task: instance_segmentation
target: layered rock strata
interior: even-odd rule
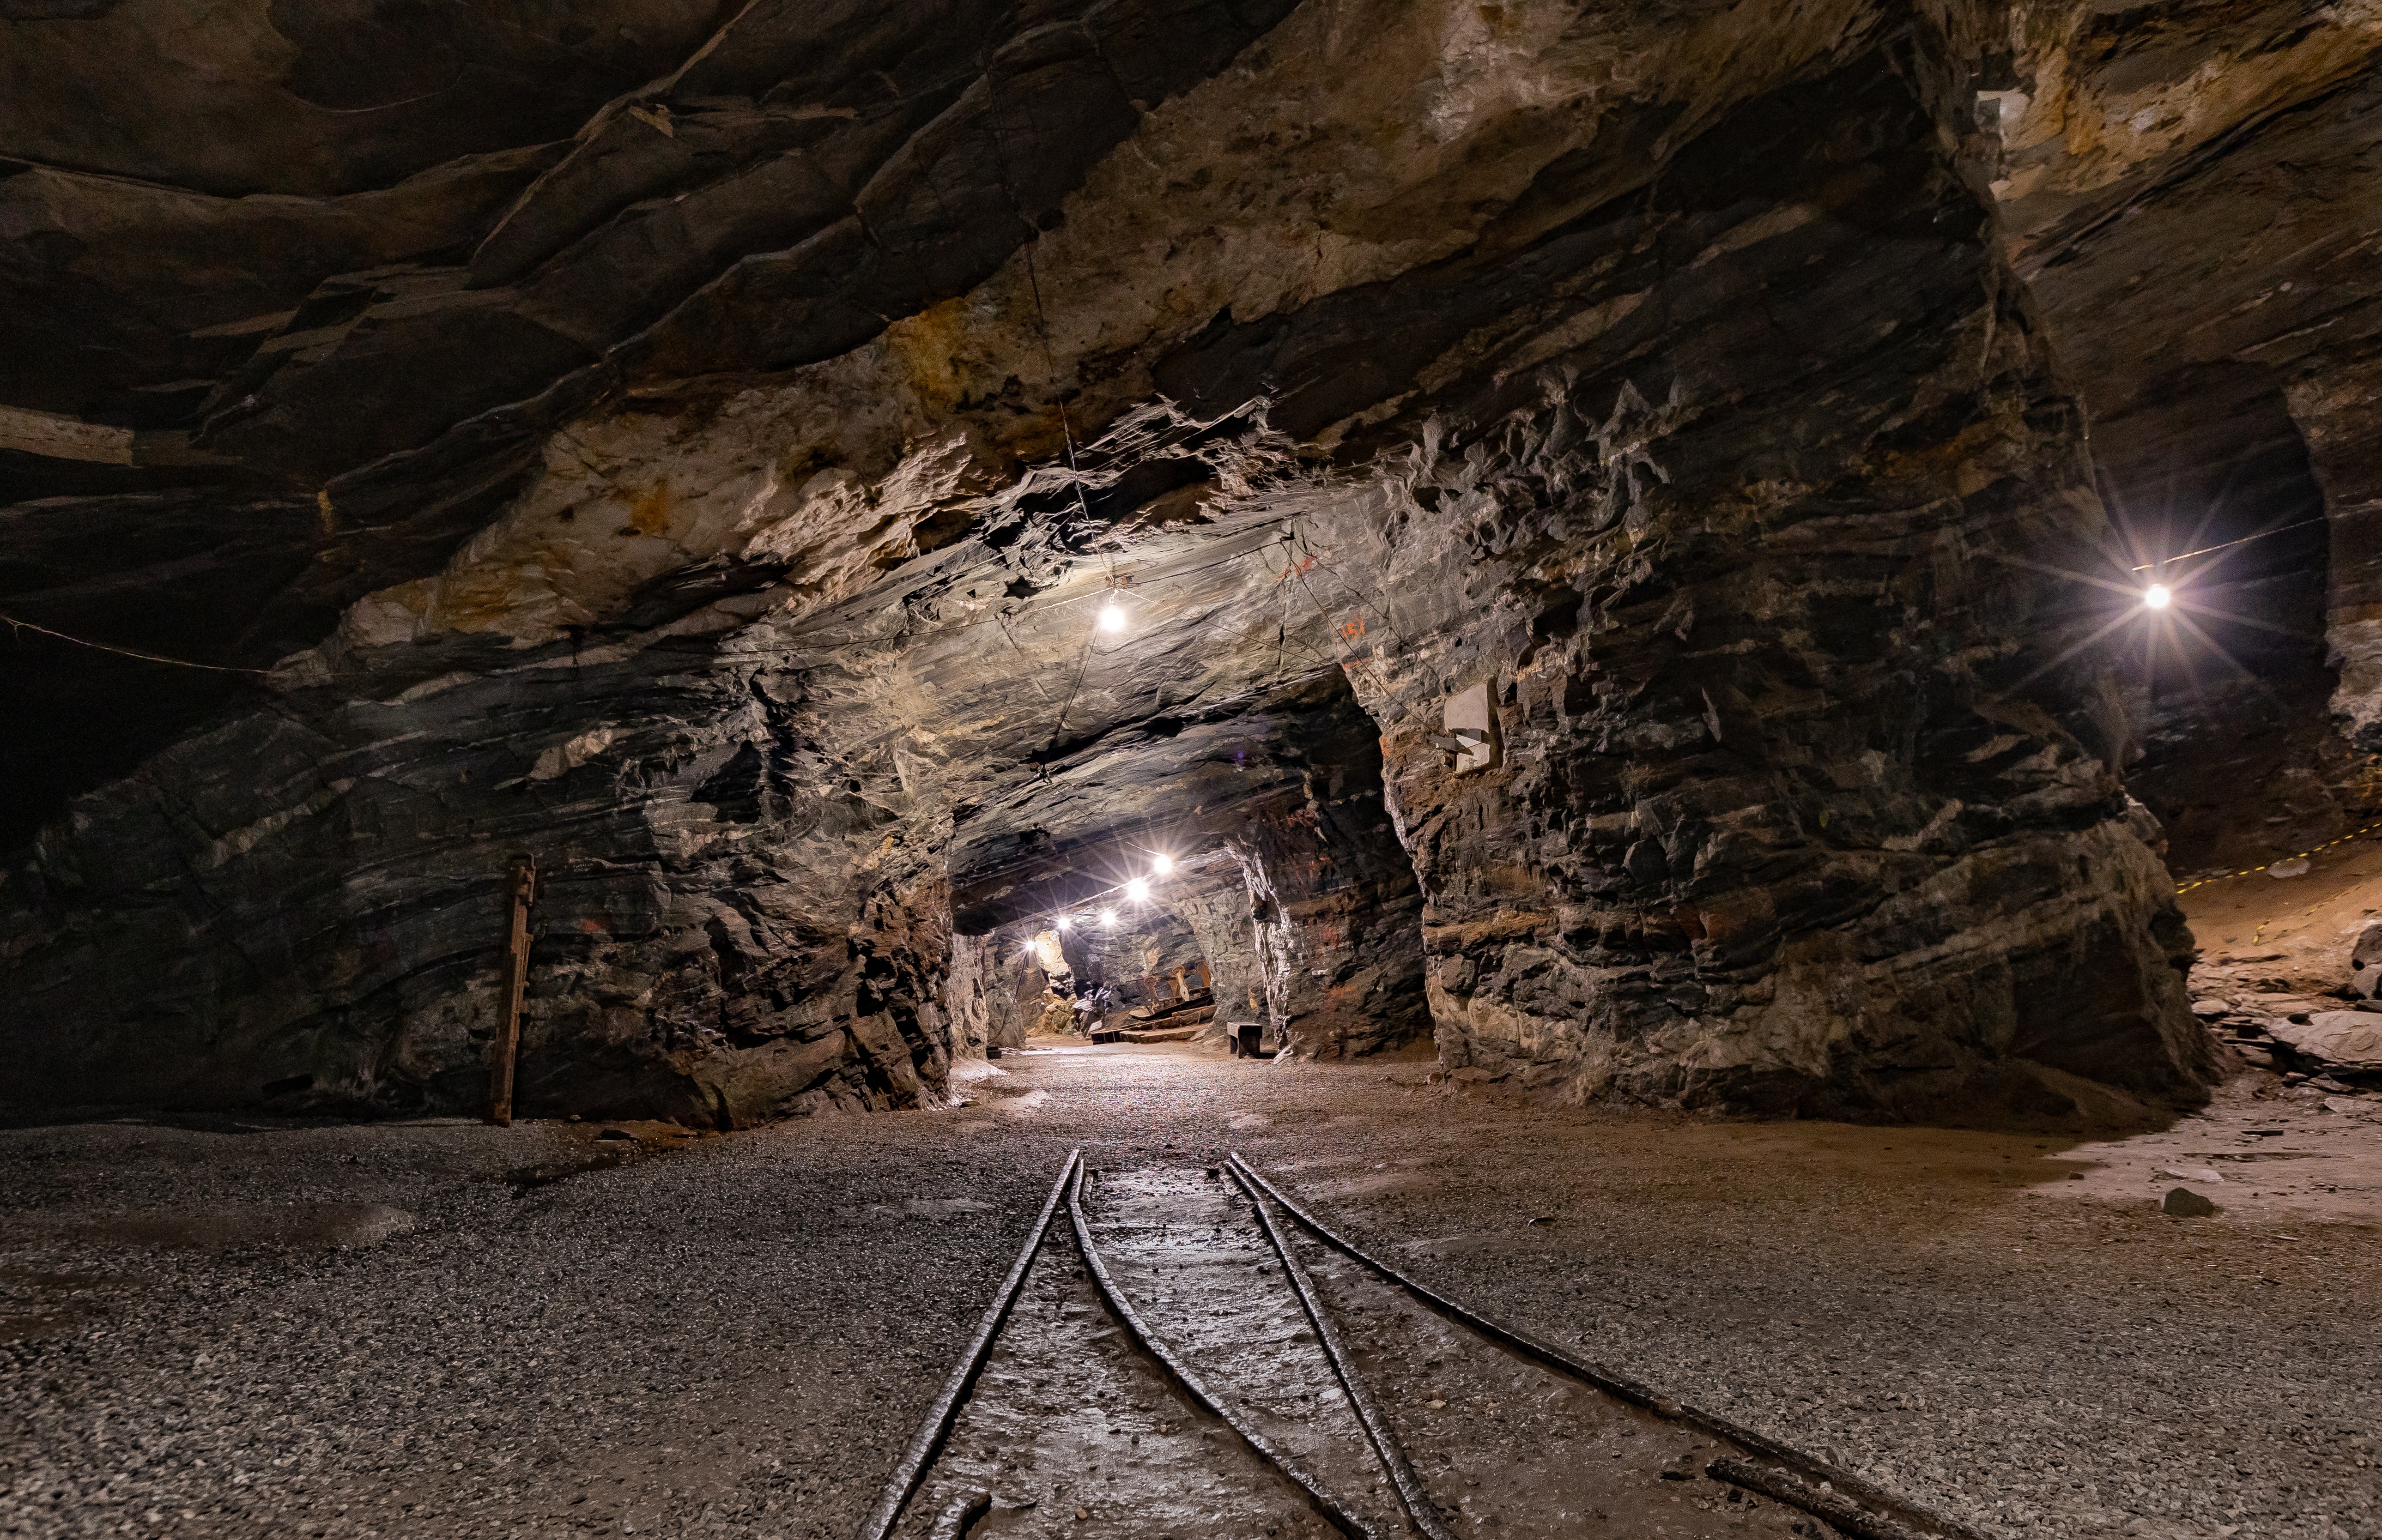
[[[380,214],[238,302],[276,305],[135,427],[191,435],[173,456],[57,471],[5,517],[57,553],[10,582],[66,630],[101,592],[126,616],[229,569],[209,511],[240,507],[253,582],[183,612],[178,651],[273,671],[263,682],[166,687],[153,722],[111,728],[112,779],[54,813],[0,885],[0,976],[27,1097],[49,1103],[465,1107],[484,1069],[507,858],[542,868],[522,1105],[745,1122],[792,1110],[931,1102],[950,1058],[1017,1030],[1006,936],[1112,884],[1125,851],[1161,841],[1185,865],[1164,898],[1210,961],[1220,999],[1256,999],[1299,1058],[1434,1037],[1451,1069],[1565,1094],[1875,1118],[2060,1113],[2092,1082],[2188,1101],[2216,1067],[2180,992],[2191,944],[2119,770],[2134,749],[2091,583],[2109,544],[2064,329],[2134,256],[2111,219],[2234,153],[2221,131],[2079,173],[2023,126],[2094,98],[2089,16],[1836,5],[1580,11],[1463,6],[1154,6],[1114,1],[1031,13],[755,6],[557,144],[495,144],[407,196],[448,244],[409,244]],[[2260,123],[2364,78],[2353,17],[2242,55]],[[100,420],[154,382],[101,361],[171,349],[80,329],[94,383],[22,404]],[[1495,719],[1492,765],[1464,771],[1447,752],[1445,703],[1479,689]],[[168,511],[188,549],[76,554],[75,519],[138,530]],[[4,184],[56,216],[75,167]],[[368,187],[310,182],[327,229]]]

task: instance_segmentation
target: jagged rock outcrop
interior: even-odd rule
[[[2353,7],[2292,31],[2246,6],[2170,17],[2155,49],[2085,6],[1307,5],[823,6],[764,0],[723,23],[635,6],[603,37],[406,43],[369,69],[317,29],[238,43],[239,91],[389,115],[294,153],[313,110],[275,106],[208,154],[53,115],[0,186],[0,277],[22,332],[5,400],[118,434],[104,460],[9,450],[0,608],[55,629],[259,673],[203,675],[31,640],[6,703],[54,727],[52,764],[11,749],[28,836],[0,885],[0,981],[22,1096],[46,1103],[466,1107],[484,1072],[508,856],[541,865],[521,1106],[743,1122],[793,1110],[931,1101],[949,1059],[1019,1030],[1013,934],[1104,888],[1155,838],[1183,863],[1160,902],[1192,932],[1225,1003],[1256,1000],[1299,1058],[1435,1039],[1450,1068],[1564,1094],[1877,1118],[2058,1113],[2090,1082],[2188,1101],[2216,1069],[2179,982],[2192,945],[2121,771],[2138,745],[2092,585],[2110,545],[2094,459],[2216,420],[2303,433],[2341,531],[2355,511],[2357,220],[2375,25]],[[2324,296],[2248,302],[2295,259],[2278,244],[2216,275],[2175,265],[2187,226],[2323,156]],[[62,79],[150,23],[129,3],[29,22]],[[569,53],[536,108],[437,115],[474,69],[541,69]],[[1441,739],[1443,703],[1480,686],[1497,719],[1497,764],[1461,771]]]
[[[948,898],[898,810],[805,731],[801,682],[782,672],[663,647],[513,662],[479,646],[419,649],[420,678],[377,702],[323,690],[187,740],[78,806],[73,826],[46,835],[9,879],[10,1038],[25,1059],[16,1095],[56,1106],[174,1103],[397,1109],[476,1106],[497,1015],[502,872],[515,851],[537,861],[542,881],[516,1103],[525,1111],[622,1111],[730,1125],[824,1105],[914,1106],[949,1051],[938,1004],[948,939]],[[595,727],[582,707],[592,697],[609,707]]]

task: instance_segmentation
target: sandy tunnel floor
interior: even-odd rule
[[[850,1534],[999,1282],[1071,1146],[1116,1179],[1199,1168],[1234,1148],[1355,1234],[1432,1282],[1682,1399],[1823,1455],[1996,1535],[2374,1536],[2382,1502],[2382,1336],[2373,1326],[2382,1247],[2382,1118],[2233,1096],[2162,1133],[2085,1146],[2040,1136],[1815,1124],[1739,1124],[1498,1105],[1427,1083],[1427,1062],[1341,1067],[1236,1061],[1176,1045],[1055,1049],[1005,1058],[958,1111],[808,1120],[726,1137],[690,1138],[661,1127],[415,1122],[361,1127],[84,1125],[0,1131],[0,1534]],[[2161,1216],[2162,1167],[2187,1163],[2225,1176],[2212,1218]]]
[[[2222,968],[2258,963],[2278,987],[2309,991],[2334,989],[2349,982],[2349,952],[2362,925],[2382,908],[2382,839],[2370,835],[2314,847],[2300,861],[2286,860],[2265,869],[2226,875],[2224,867],[2179,878],[2189,886],[2179,899],[2202,951],[2203,965]]]

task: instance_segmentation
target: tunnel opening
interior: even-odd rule
[[[1133,1034],[1126,1041],[1143,1041],[1145,1034],[1164,1033],[1170,1041],[1209,1025],[1216,1015],[1211,972],[1194,928],[1181,916],[1157,901],[1107,907],[1070,920],[1066,929],[1043,933],[1057,936],[1068,956],[1078,994],[1077,1030],[1100,1041],[1113,1033]]]
[[[1168,722],[1166,732],[1110,733],[1115,752],[1087,768],[1057,797],[1039,776],[959,825],[950,852],[954,956],[948,1016],[959,1026],[954,1053],[1023,1045],[1034,1036],[1200,1042],[1219,1050],[1337,1058],[1406,1046],[1430,1036],[1422,951],[1420,886],[1387,810],[1379,729],[1337,671],[1252,692],[1229,712]]]
[[[954,1051],[990,1056],[1035,1045],[1185,1041],[1221,1034],[1211,969],[1197,933],[1185,919],[1164,903],[1100,900],[1020,918],[980,935],[954,935]]]
[[[2166,828],[2168,863],[2181,879],[2263,865],[2337,837],[2370,804],[2365,762],[2333,726],[2329,703],[2339,679],[2327,640],[2331,535],[2324,495],[2283,390],[2269,370],[2233,364],[2196,370],[2093,434],[2100,482],[2130,582],[2147,593],[2155,583],[2173,595],[2162,609],[2145,609],[2119,647],[2120,677],[2139,740],[2128,784]]]

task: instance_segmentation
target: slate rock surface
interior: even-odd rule
[[[2143,733],[2091,585],[2112,535],[2102,489],[2135,473],[2112,422],[2188,437],[2298,423],[2342,531],[2357,518],[2371,275],[2351,258],[2376,30],[2345,14],[2278,30],[2252,6],[2205,6],[2170,26],[2171,71],[2085,5],[1920,17],[1885,6],[1566,11],[1454,6],[749,6],[723,22],[639,0],[594,31],[484,37],[468,17],[368,50],[303,6],[183,43],[125,6],[27,19],[0,231],[8,403],[134,433],[129,466],[0,450],[8,614],[247,674],[179,670],[29,636],[9,676],[11,816],[0,929],[16,1096],[37,1105],[467,1108],[485,1073],[506,859],[532,852],[549,883],[536,916],[522,1109],[743,1123],[788,1112],[931,1103],[954,1055],[1019,1039],[1033,989],[1003,950],[1158,847],[1185,862],[1158,902],[1298,1057],[1434,1042],[1451,1070],[1556,1095],[1863,1118],[2032,1118],[2200,1096],[2220,1068],[2182,985],[2192,954],[2153,817],[2126,787]],[[189,59],[204,54],[238,131],[167,136],[173,104],[103,109]],[[2279,288],[2290,245],[2182,240],[2212,209],[2243,230],[2282,206],[2325,241],[2320,295]],[[1446,699],[1482,687],[1493,704],[1499,763],[1466,773],[1441,748]],[[2081,138],[2063,127],[2156,95],[2183,126]],[[2353,666],[2358,598],[2342,589],[2330,625]]]
[[[2327,1011],[2314,1013],[2305,1023],[2288,1021],[2277,1021],[2267,1028],[2271,1035],[2313,1062],[2319,1071],[2359,1082],[2382,1082],[2382,1017],[2362,1011]]]

